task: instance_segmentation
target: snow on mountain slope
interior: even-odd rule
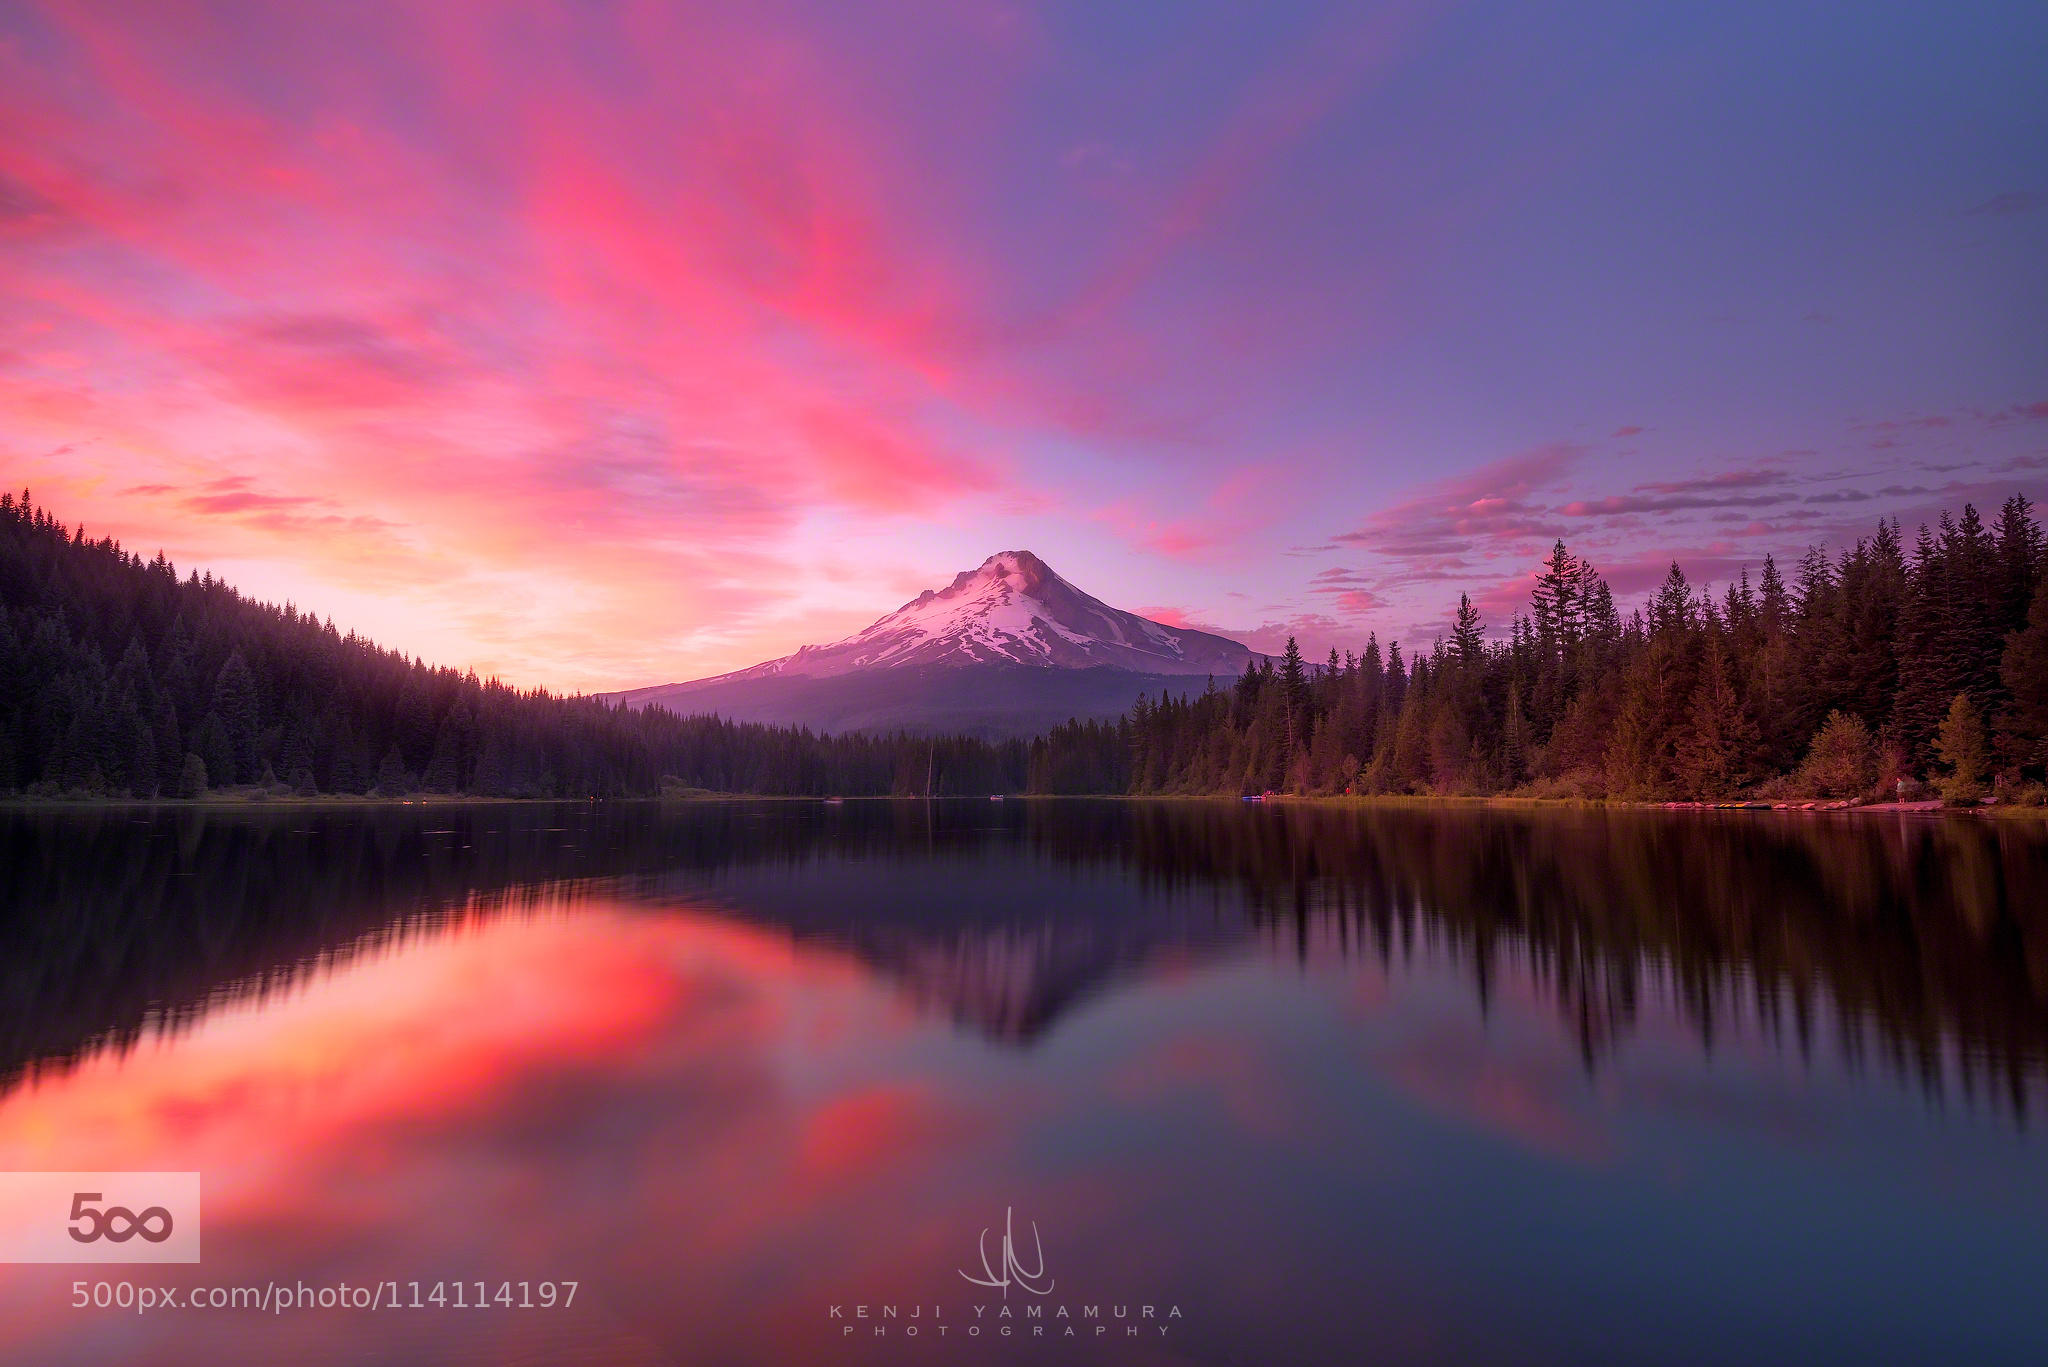
[[[1107,667],[1159,674],[1220,674],[1241,672],[1250,652],[1240,644],[1208,633],[1174,628],[1111,607],[1067,582],[1030,551],[1008,551],[990,557],[977,569],[961,573],[944,589],[928,591],[851,637],[832,644],[804,647],[791,655],[720,678],[741,678],[774,675],[830,676],[868,669],[937,665],[953,667],[994,664],[1060,668]]]
[[[1034,734],[1071,717],[1111,718],[1126,710],[1139,693],[1181,688],[1212,675],[1225,684],[1254,658],[1249,648],[1221,636],[1166,625],[1111,607],[1067,582],[1035,555],[1022,550],[999,553],[939,590],[928,591],[853,636],[729,674],[602,695],[635,706],[655,705],[684,714],[716,713],[732,719],[804,725],[827,731],[906,729],[996,735]]]

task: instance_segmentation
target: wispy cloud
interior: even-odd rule
[[[2007,217],[2034,212],[2048,205],[2048,193],[2035,190],[2011,190],[1996,195],[1964,211],[1966,216],[1989,217]]]
[[[1488,463],[1470,472],[1437,482],[1373,515],[1361,527],[1335,535],[1334,542],[1367,548],[1383,555],[1421,559],[1464,553],[1475,546],[1542,535],[1553,525],[1532,495],[1558,485],[1584,454],[1584,448],[1566,443],[1555,443]]]

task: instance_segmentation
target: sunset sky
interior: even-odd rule
[[[1680,558],[1697,582],[1942,508],[2048,491],[2048,4],[1752,3],[1250,5],[914,3],[0,4],[0,480],[71,520],[436,661],[566,689],[616,688],[715,673],[848,633],[997,550],[1023,547],[1115,605],[1273,645],[1293,630],[1316,652],[1378,634],[1426,644],[1464,587],[1500,626],[1555,536],[1594,558],[1627,601]]]

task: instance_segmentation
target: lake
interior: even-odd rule
[[[2041,1363],[2048,1352],[2048,827],[1955,818],[1019,800],[475,806],[0,812],[0,1170],[198,1171],[205,1257],[197,1266],[12,1266],[0,1272],[0,1361],[36,1362],[878,1362]],[[171,1290],[305,1285],[313,1303],[289,1308],[72,1308],[78,1278]],[[347,1284],[405,1304],[321,1307],[317,1289]]]

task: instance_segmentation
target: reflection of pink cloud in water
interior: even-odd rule
[[[27,1359],[73,1347],[104,1357],[138,1331],[169,1361],[442,1357],[459,1350],[491,1362],[550,1343],[575,1344],[581,1361],[669,1361],[686,1348],[716,1357],[803,1360],[832,1340],[825,1305],[850,1298],[949,1300],[956,1315],[970,1313],[953,1271],[1005,1199],[1024,1199],[1043,1217],[1065,1273],[1086,1283],[1129,1224],[1128,1204],[1176,1201],[1167,1186],[1083,1161],[1032,1173],[1029,1135],[1075,1103],[1053,1087],[977,1079],[988,1045],[940,1020],[907,1015],[898,989],[848,959],[733,922],[690,915],[615,912],[584,905],[573,915],[508,915],[414,940],[259,1003],[218,1009],[182,1035],[122,1055],[106,1054],[0,1101],[0,1167],[199,1169],[205,1189],[205,1261],[199,1269],[143,1278],[161,1286],[579,1280],[578,1305],[549,1317],[305,1310],[277,1317],[238,1312],[81,1320],[63,1309],[69,1269],[30,1269],[0,1286],[0,1352]],[[1167,1361],[1147,1346],[1128,1361]]]
[[[776,938],[714,921],[581,914],[574,918],[504,919],[451,933],[322,979],[291,999],[218,1012],[185,1037],[122,1057],[107,1055],[0,1103],[0,1168],[197,1169],[203,1174],[207,1281],[442,1279],[584,1278],[592,1316],[604,1315],[605,1273],[663,1258],[677,1232],[725,1228],[735,1242],[774,1223],[772,1213],[747,1204],[816,1153],[834,1153],[833,1117],[853,1145],[837,1155],[847,1169],[881,1159],[864,1092],[810,1102],[783,1089],[771,1052],[795,1031],[794,997],[856,1017],[861,1039],[887,1038],[900,1015],[886,997],[832,961],[801,958]],[[180,1341],[267,1342],[268,1352],[296,1354],[355,1334],[411,1336],[424,1326],[388,1319],[338,1321],[314,1314],[264,1321],[231,1314],[179,1327]],[[13,1345],[62,1342],[88,1325],[37,1313],[60,1304],[58,1268],[11,1283]],[[678,1196],[669,1179],[679,1159],[710,1178]],[[644,1114],[622,1115],[622,1090],[650,1099]],[[464,1330],[482,1336],[532,1327],[489,1323]],[[914,1136],[899,1126],[879,1138],[899,1144]],[[575,1321],[604,1340],[601,1319]]]
[[[619,944],[619,957],[559,953],[573,929],[564,921],[541,921],[513,929],[503,924],[457,934],[324,980],[290,1003],[241,1006],[214,1013],[192,1036],[126,1057],[100,1056],[59,1082],[23,1090],[0,1104],[0,1163],[26,1167],[61,1156],[93,1167],[136,1161],[218,1159],[255,1129],[267,1135],[259,1157],[312,1148],[401,1115],[454,1114],[489,1106],[536,1061],[614,1058],[632,1049],[686,998],[689,984],[658,963],[629,956],[631,942]],[[221,1168],[230,1192],[243,1164]],[[221,1199],[218,1179],[209,1185],[209,1202]]]
[[[1363,1331],[1392,1357],[1483,1357],[1488,1337],[1551,1324],[1470,1321],[1469,1295],[1526,1243],[1474,1244],[1462,1202],[1549,1163],[1524,1189],[1539,1206],[1576,1186],[1699,1185],[1785,1147],[1771,1057],[1724,1045],[1706,1071],[1672,1001],[1647,991],[1615,1086],[1589,1083],[1569,1023],[1528,962],[1498,953],[1482,1020],[1466,963],[1425,940],[1390,963],[1326,921],[1255,947],[1160,955],[1022,1047],[908,1006],[894,964],[688,909],[611,906],[598,897],[420,935],[255,1005],[222,1007],[185,1033],[0,1097],[0,1168],[198,1168],[206,1187],[205,1261],[199,1269],[144,1273],[151,1286],[577,1280],[570,1312],[82,1315],[65,1307],[73,1268],[18,1268],[0,1280],[0,1359],[205,1361],[506,1360],[903,1361],[903,1339],[843,1341],[826,1315],[830,1304],[941,1304],[964,1326],[978,1297],[957,1275],[1008,1207],[1040,1228],[1057,1299],[1185,1303],[1189,1343],[1144,1344],[1114,1361],[1321,1360]],[[1808,1148],[1847,1148],[1865,1141],[1846,1106],[1807,1132]],[[1675,1147],[1647,1126],[1680,1114],[1695,1138]]]
[[[938,1123],[940,1107],[928,1088],[889,1084],[841,1095],[818,1107],[808,1119],[800,1143],[799,1171],[808,1179],[829,1183],[851,1174],[868,1172],[885,1163],[904,1160],[915,1150],[928,1146],[943,1130]]]
[[[154,1318],[143,1329],[171,1362],[248,1355],[316,1362],[326,1355],[440,1356],[455,1343],[488,1361],[547,1342],[576,1342],[592,1361],[667,1361],[680,1351],[801,1361],[832,1339],[824,1307],[847,1299],[970,1302],[953,1269],[972,1258],[972,1237],[1014,1200],[1042,1224],[1060,1276],[1077,1291],[1165,1297],[1219,1251],[1171,1240],[1130,1266],[1119,1248],[1176,1217],[1186,1197],[1171,1168],[1131,1167],[1114,1145],[1190,1105],[1270,1143],[1301,1108],[1284,1079],[1261,1082],[1255,1048],[1221,1049],[1214,1035],[1120,1038],[1100,1057],[1051,1078],[990,1060],[1018,1055],[935,1018],[907,1015],[898,989],[850,959],[731,922],[688,915],[613,912],[602,907],[494,919],[417,939],[258,1004],[219,1009],[181,1036],[122,1055],[104,1055],[0,1101],[0,1167],[197,1168],[205,1182],[205,1264],[156,1285],[575,1279],[583,1284],[577,1307],[550,1320],[329,1311]],[[23,1357],[78,1344],[104,1356],[133,1322],[76,1318],[62,1310],[67,1269],[32,1269],[0,1288],[0,1346]],[[1046,1135],[1085,1134],[1110,1115],[1111,1150],[1047,1160]],[[1262,1298],[1286,1289],[1254,1280],[1240,1294]],[[1127,1361],[1170,1361],[1146,1345]],[[1099,1098],[1121,1088],[1123,1103],[1105,1113]]]
[[[1483,1039],[1460,1037],[1463,1032],[1446,1032],[1420,1042],[1412,1054],[1381,1060],[1378,1073],[1428,1110],[1547,1156],[1587,1164],[1607,1163],[1613,1156],[1613,1143],[1604,1130],[1571,1104],[1569,1093],[1584,1084],[1561,1067],[1549,1076],[1531,1076],[1524,1068],[1503,1066],[1490,1058]]]

